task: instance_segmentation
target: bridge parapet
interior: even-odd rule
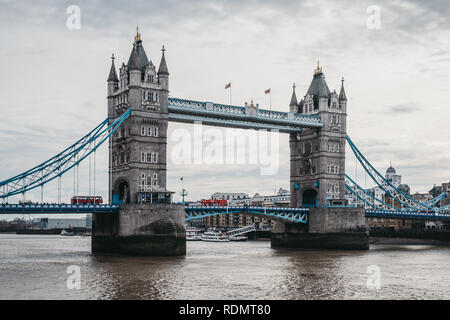
[[[294,114],[294,113],[260,109],[253,107],[251,113],[246,110],[250,107],[243,107],[230,105],[218,104],[210,102],[202,102],[190,100],[174,98],[168,98],[168,108],[170,114],[179,114],[199,116],[206,118],[217,118],[227,120],[240,120],[261,123],[266,123],[282,125],[287,125],[299,128],[306,127],[322,127],[323,125],[319,115],[314,115]]]

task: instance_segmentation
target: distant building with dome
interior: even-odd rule
[[[391,163],[389,167],[386,171],[385,175],[385,179],[396,188],[406,194],[410,195],[410,187],[406,184],[401,184],[402,176],[397,174],[395,169]],[[365,190],[376,198],[381,200],[395,207],[399,207],[398,203],[388,196],[387,196],[385,191],[379,186],[371,188]],[[360,199],[359,201],[352,193],[347,193],[346,197],[350,205],[359,205],[363,206],[367,209],[372,209],[372,206],[366,203],[362,203]],[[377,205],[382,205],[378,200],[372,199],[372,204]],[[385,188],[389,187],[387,183],[383,181],[383,187]]]
[[[366,223],[369,228],[384,228],[396,230],[405,229],[410,229],[413,225],[413,221],[409,219],[374,218],[370,217],[366,217]],[[396,188],[406,194],[410,195],[410,187],[406,184],[402,184],[402,176],[398,175],[394,167],[390,164],[389,168],[386,170],[385,179]],[[388,196],[384,190],[379,186],[371,188],[365,190],[376,198],[394,207],[400,207],[399,203]],[[371,205],[363,202],[350,192],[347,192],[346,197],[350,205],[364,206],[367,209],[374,209]],[[372,204],[377,205],[382,205],[379,201],[372,199]],[[387,183],[383,181],[383,187],[386,188],[388,187]]]

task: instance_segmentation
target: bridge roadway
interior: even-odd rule
[[[227,207],[219,206],[187,206],[185,209],[185,221],[193,220],[213,216],[225,214],[237,214],[241,213],[262,215],[272,219],[278,219],[301,223],[307,223],[308,208],[288,208],[248,206],[231,206]],[[0,204],[0,215],[13,214],[65,214],[114,213],[119,211],[119,205],[113,204],[86,205],[66,204]],[[382,218],[409,219],[450,221],[450,213],[444,213],[398,210],[400,211],[388,210],[365,210],[365,217]]]

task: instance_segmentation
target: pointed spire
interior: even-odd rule
[[[296,87],[294,82],[293,87],[293,91],[290,103],[290,106],[296,106],[298,105],[297,100],[295,89]]]
[[[169,74],[165,58],[165,49],[163,45],[161,52],[162,50],[162,56],[158,71],[158,75],[169,75]]]
[[[128,66],[128,70],[140,70],[141,67],[139,62],[138,49],[136,45],[134,45],[127,65]]]
[[[347,101],[347,100],[344,88],[344,77],[342,77],[341,82],[341,88],[339,96],[339,100],[343,101]]]
[[[321,98],[328,98],[329,92],[328,88],[324,85],[322,85],[319,91],[318,97]]]
[[[119,81],[117,75],[115,67],[114,60],[115,58],[113,53],[111,58],[112,60],[112,62],[110,72],[107,80],[108,82],[112,81],[113,82],[117,82]]]

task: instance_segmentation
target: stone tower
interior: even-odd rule
[[[369,239],[365,224],[364,208],[341,206],[346,203],[345,196],[345,158],[347,101],[343,81],[339,95],[335,91],[331,92],[328,87],[321,67],[318,65],[314,72],[313,79],[303,99],[298,104],[295,89],[295,85],[290,104],[290,111],[308,116],[319,116],[323,125],[320,129],[304,129],[299,133],[290,134],[291,170],[291,179],[290,184],[291,192],[290,207],[309,207],[307,224],[302,224],[286,222],[274,222],[271,233],[271,247],[314,248],[340,250],[369,250]]]
[[[166,191],[166,148],[167,142],[169,74],[166,63],[163,46],[161,60],[158,71],[152,61],[148,59],[141,40],[141,35],[137,31],[129,59],[127,64],[122,64],[118,77],[116,72],[113,58],[110,73],[108,79],[108,115],[110,124],[131,107],[131,114],[110,139],[109,180],[110,200],[115,204],[135,203],[155,203],[170,202],[171,193]]]
[[[117,76],[113,55],[108,81],[108,116],[110,124],[130,108],[131,113],[111,137],[109,143],[109,191],[111,202],[119,205],[118,212],[107,214],[93,213],[92,239],[92,253],[116,253],[136,255],[186,255],[186,237],[184,223],[184,206],[171,203],[172,192],[166,190],[166,146],[167,142],[169,73],[166,64],[164,46],[158,72],[152,61],[148,59],[142,44],[141,35],[137,32],[127,65],[123,64]]]
[[[291,166],[291,207],[317,207],[332,204],[343,204],[345,200],[345,158],[347,102],[344,88],[343,79],[339,95],[335,91],[331,92],[328,87],[322,68],[318,65],[314,72],[312,81],[303,99],[298,104],[295,89],[295,85],[290,104],[290,111],[310,116],[319,115],[324,127],[317,129],[304,129],[298,134],[290,134]]]

